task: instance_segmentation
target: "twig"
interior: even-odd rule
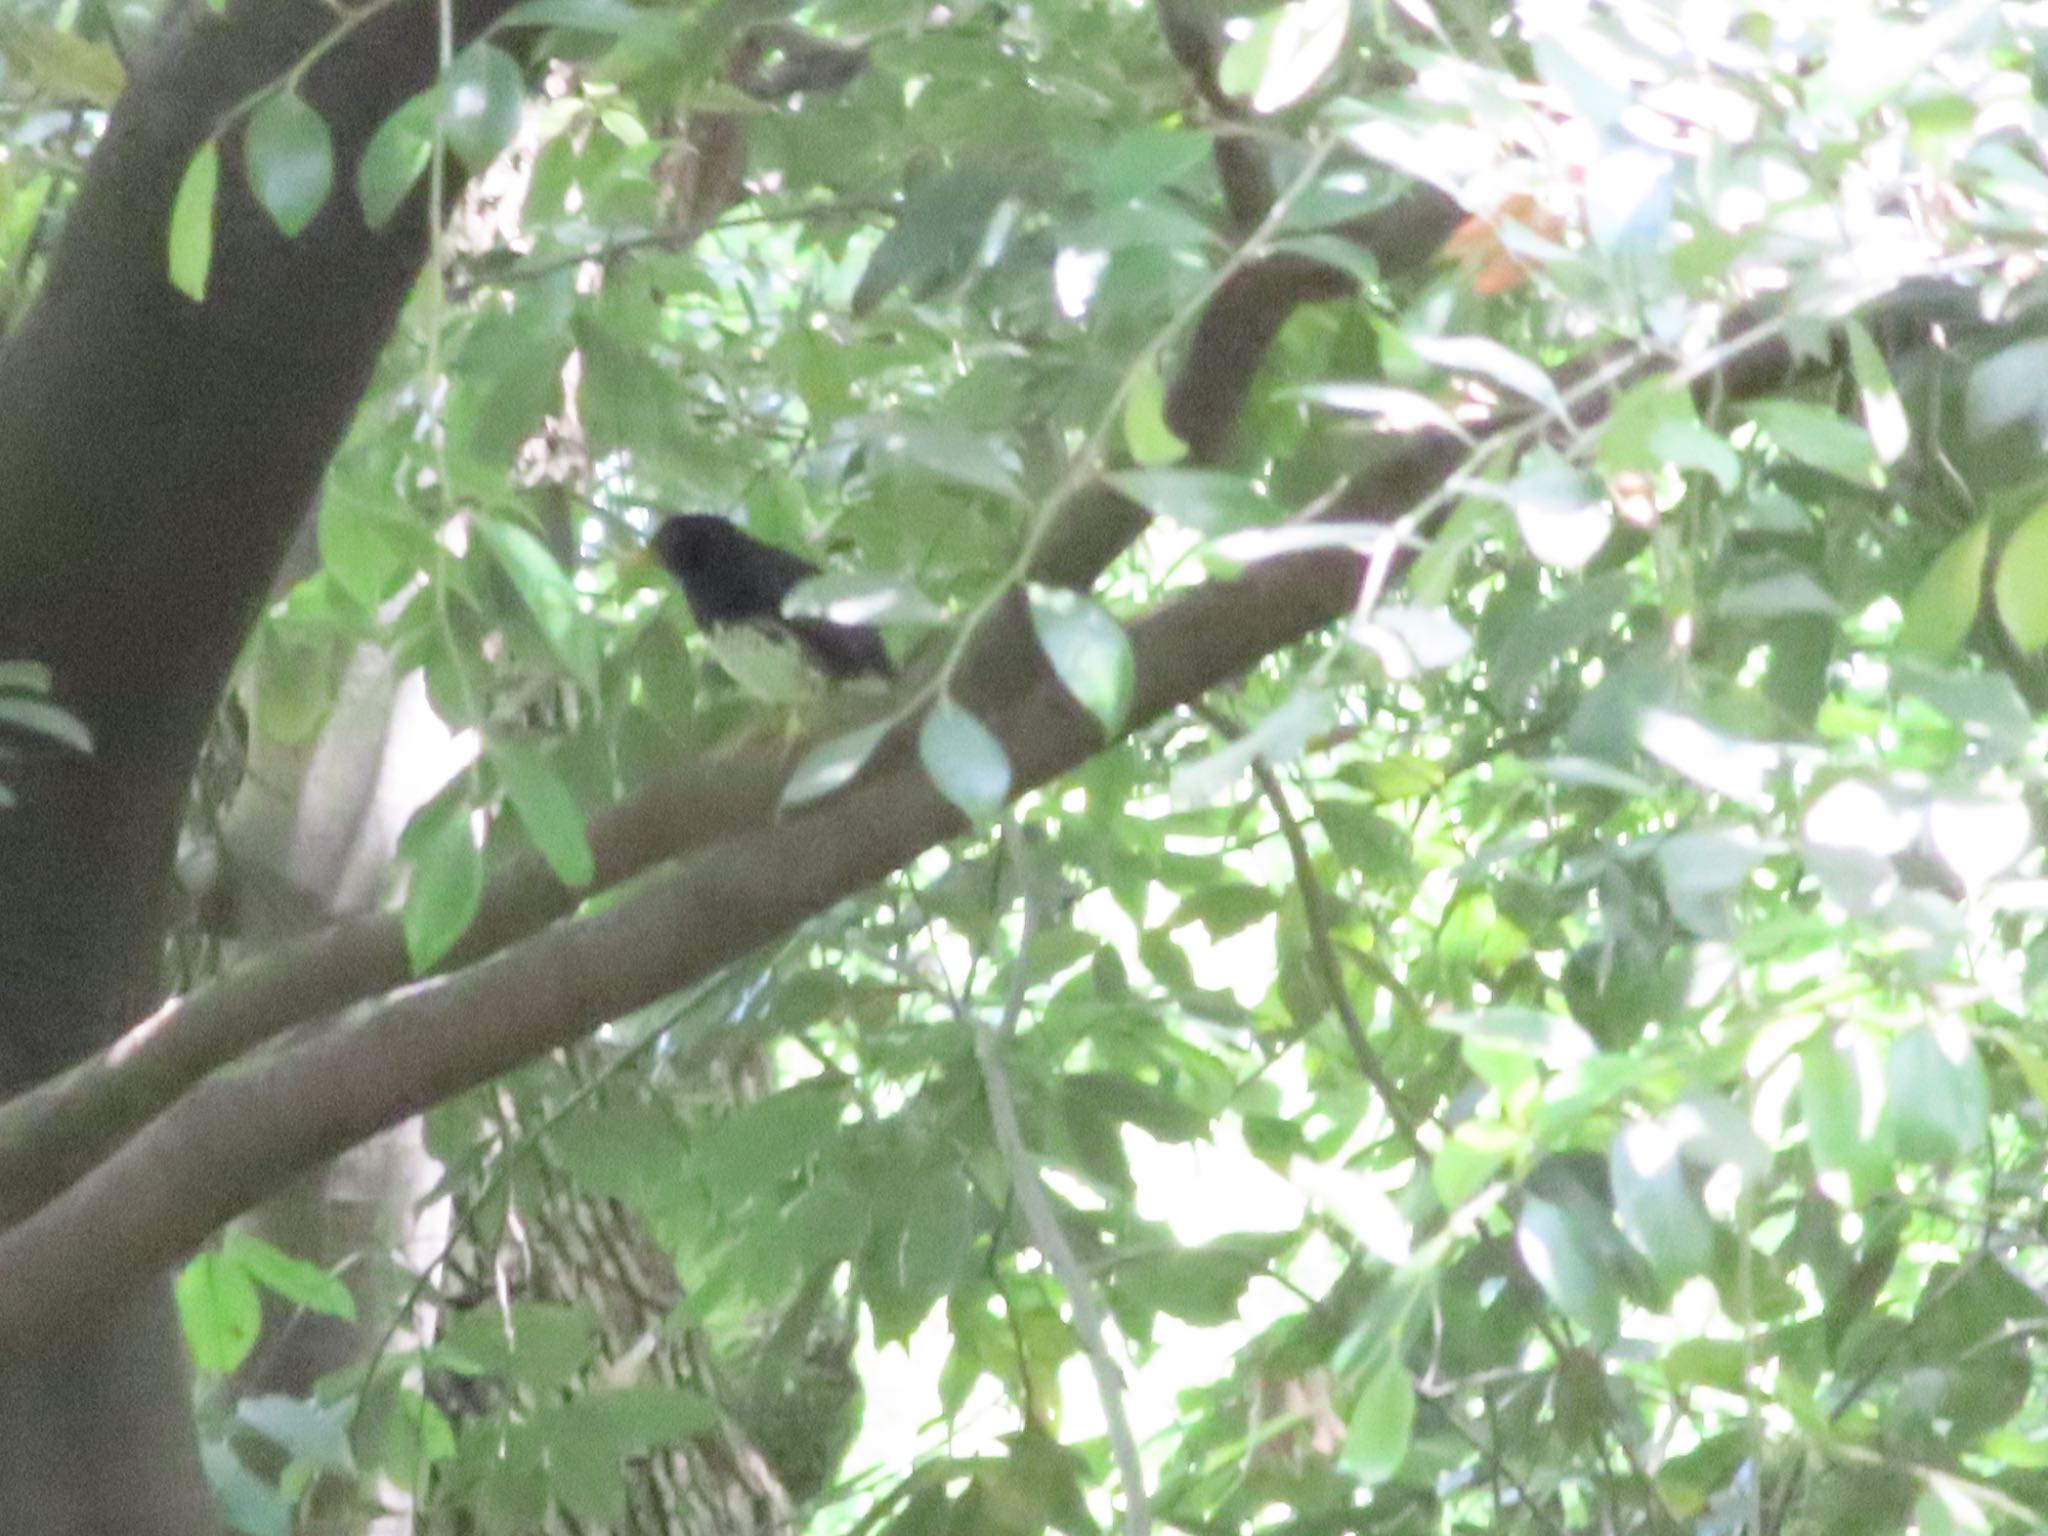
[[[1003,1052],[1021,1020],[1028,986],[1028,956],[1038,925],[1038,905],[1025,878],[1024,919],[1002,1017],[994,1026],[974,1017],[969,1022],[996,1141],[1011,1175],[1012,1189],[1033,1241],[1068,1294],[1075,1331],[1080,1338],[1096,1382],[1110,1443],[1124,1491],[1124,1529],[1128,1536],[1150,1536],[1151,1514],[1138,1445],[1124,1407],[1124,1381],[1106,1341],[1106,1318],[1087,1270],[1069,1243],[1045,1189],[1038,1160],[1023,1139]],[[1005,842],[1022,847],[1023,840],[1014,818],[1005,821]]]
[[[1356,1066],[1380,1096],[1390,1120],[1418,1160],[1427,1165],[1429,1154],[1420,1140],[1417,1119],[1410,1113],[1383,1059],[1372,1045],[1349,997],[1340,960],[1331,937],[1326,893],[1314,870],[1312,857],[1301,827],[1287,803],[1283,786],[1269,761],[1260,755],[1251,759],[1251,770],[1276,818],[1288,848],[1304,910],[1311,951],[1322,984],[1340,1024]],[[1237,740],[1243,733],[1234,723],[1207,705],[1197,705],[1193,711],[1228,739]]]

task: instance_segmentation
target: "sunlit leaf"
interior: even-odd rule
[[[597,661],[594,636],[589,632],[574,586],[546,546],[535,535],[517,524],[480,518],[476,526],[481,537],[520,594],[564,669],[583,686],[594,690],[597,684]]]
[[[526,89],[518,64],[500,48],[480,40],[458,54],[441,86],[442,124],[449,148],[473,171],[480,171],[511,141],[518,128]]]
[[[174,287],[196,302],[205,300],[214,247],[214,209],[219,173],[218,146],[210,139],[200,147],[186,167],[173,202],[168,233],[168,276]]]
[[[261,1302],[255,1283],[243,1267],[210,1250],[190,1260],[179,1273],[175,1286],[176,1304],[186,1344],[194,1362],[203,1369],[223,1373],[237,1369],[255,1345],[261,1326]]]
[[[434,809],[430,831],[411,849],[412,871],[401,912],[408,954],[415,974],[424,974],[442,959],[468,929],[480,907],[484,884],[484,852],[469,815],[459,806]]]
[[[1586,228],[1596,248],[1617,256],[1640,255],[1666,246],[1673,205],[1674,161],[1670,155],[1639,145],[1622,145],[1602,155],[1586,174]]]
[[[401,206],[428,165],[432,148],[433,116],[438,96],[434,90],[417,94],[379,125],[363,152],[356,171],[356,191],[367,224],[372,228],[383,227]]]
[[[901,578],[870,573],[833,571],[801,581],[783,600],[783,613],[790,617],[818,616],[839,624],[861,626],[885,624],[927,626],[943,622],[946,613],[912,583]]]
[[[1164,385],[1156,369],[1148,366],[1139,372],[1126,396],[1122,419],[1125,443],[1133,461],[1142,466],[1160,466],[1173,464],[1186,456],[1188,447],[1167,425],[1164,415]]]
[[[1409,334],[1405,340],[1421,359],[1447,371],[1476,375],[1537,404],[1555,416],[1564,417],[1568,412],[1562,398],[1548,374],[1542,368],[1500,342],[1484,336],[1442,337]]]
[[[1941,1017],[1895,1041],[1888,1065],[1886,1115],[1899,1156],[1945,1162],[1974,1152],[1982,1145],[1988,1129],[1990,1096],[1988,1080],[1973,1040],[1960,1020]]]
[[[0,731],[11,728],[47,738],[80,753],[89,753],[94,749],[90,732],[77,718],[64,708],[45,699],[14,693],[0,693]]]
[[[1989,523],[1981,520],[1945,545],[1905,601],[1899,644],[1907,650],[1934,659],[1949,657],[1960,647],[1976,617],[1982,596],[1983,572],[1989,546]]]
[[[1116,735],[1130,706],[1134,685],[1134,665],[1129,642],[1120,625],[1098,604],[1072,591],[1032,585],[1027,588],[1031,618],[1041,651],[1066,691],[1095,717],[1107,737]]]
[[[1999,552],[1992,590],[1999,618],[2016,646],[2023,651],[2035,651],[2048,644],[2048,506],[2035,510],[2015,528]]]
[[[1832,411],[1804,401],[1780,399],[1754,402],[1746,408],[1783,451],[1807,464],[1861,485],[1879,485],[1883,478],[1878,456],[1869,433],[1861,424],[1849,421]]]
[[[332,1271],[286,1253],[243,1227],[231,1228],[222,1240],[222,1253],[245,1270],[258,1283],[294,1305],[320,1315],[352,1320],[358,1315],[354,1296]]]
[[[1641,747],[1668,766],[1696,783],[1755,809],[1764,805],[1766,777],[1779,766],[1782,754],[1772,746],[1735,739],[1690,717],[1660,708],[1643,711],[1637,730]]]
[[[125,88],[127,76],[119,55],[109,45],[25,15],[0,16],[0,56],[38,91],[48,97],[85,101],[101,107],[111,106]]]
[[[1291,0],[1257,19],[1246,34],[1231,45],[1220,66],[1219,80],[1224,91],[1250,97],[1253,111],[1271,113],[1291,105],[1308,95],[1342,51],[1350,9],[1347,0]]]
[[[1388,1349],[1361,1385],[1353,1405],[1341,1457],[1342,1466],[1363,1486],[1372,1487],[1386,1481],[1399,1469],[1410,1448],[1416,1409],[1415,1388],[1395,1349]]]
[[[1583,1212],[1531,1196],[1525,1201],[1516,1232],[1517,1249],[1533,1277],[1563,1314],[1600,1341],[1612,1339],[1619,1328],[1620,1296],[1602,1258],[1597,1235],[1589,1229]]]
[[[1211,536],[1239,527],[1276,522],[1285,511],[1265,498],[1241,476],[1214,470],[1186,468],[1153,468],[1118,472],[1107,477],[1118,490],[1150,510]]]
[[[970,819],[980,821],[994,817],[1008,797],[1012,780],[1010,763],[1001,743],[977,718],[943,694],[933,705],[919,731],[919,757],[935,787]]]
[[[1864,325],[1852,319],[1845,327],[1852,370],[1858,386],[1865,425],[1880,461],[1889,466],[1901,457],[1910,443],[1910,426],[1900,394],[1880,350]]]
[[[485,751],[518,818],[559,879],[572,888],[588,885],[595,877],[595,861],[586,836],[584,815],[568,786],[545,756],[522,743],[500,736],[488,738]]]
[[[1579,571],[1603,549],[1614,526],[1614,513],[1602,488],[1553,452],[1532,454],[1515,478],[1500,486],[1474,481],[1465,487],[1470,493],[1497,497],[1509,504],[1527,548],[1540,560],[1566,570]]]
[[[1889,1147],[1877,1137],[1884,1091],[1880,1067],[1863,1036],[1851,1033],[1841,1037],[1815,1040],[1800,1052],[1799,1101],[1810,1151],[1817,1168],[1847,1175],[1848,1187],[1837,1192],[1839,1197],[1861,1201],[1887,1181]]]
[[[1617,1218],[1623,1233],[1663,1279],[1673,1284],[1705,1271],[1714,1256],[1711,1224],[1680,1162],[1678,1139],[1665,1127],[1640,1121],[1623,1129],[1611,1145],[1609,1163]]]
[[[1328,693],[1316,688],[1301,688],[1237,739],[1205,757],[1175,770],[1168,789],[1176,805],[1202,804],[1229,789],[1259,757],[1276,764],[1285,764],[1299,757],[1311,738],[1327,726],[1333,703]]]
[[[1461,438],[1470,436],[1465,427],[1442,404],[1414,391],[1376,383],[1333,382],[1306,386],[1300,392],[1305,399],[1338,411],[1379,418],[1390,432],[1407,432],[1428,426]]]
[[[785,807],[793,808],[832,794],[852,781],[887,734],[890,722],[882,721],[833,738],[810,751],[792,773],[782,789],[780,803]]]
[[[1969,888],[1979,888],[2020,861],[2035,843],[2033,815],[2023,802],[1999,797],[1946,795],[1937,797],[1928,808],[1927,831],[1934,849]]]
[[[302,232],[324,204],[333,184],[333,152],[328,126],[319,113],[292,90],[280,89],[267,96],[249,118],[243,146],[247,175],[256,198],[288,238]]]

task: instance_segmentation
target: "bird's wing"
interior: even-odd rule
[[[868,626],[847,625],[816,618],[800,618],[786,621],[789,627],[817,667],[828,676],[839,679],[871,674],[887,679],[894,679],[895,669],[876,629]]]
[[[818,573],[819,567],[803,558],[778,547],[749,537],[750,548],[743,560],[729,560],[722,563],[719,580],[731,582],[740,589],[745,611],[776,617],[781,615],[783,599],[796,584]]]

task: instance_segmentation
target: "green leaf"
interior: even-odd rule
[[[1484,337],[1433,337],[1408,334],[1405,338],[1418,357],[1434,366],[1452,372],[1477,375],[1539,405],[1552,414],[1564,419],[1569,413],[1554,383],[1541,367],[1497,341]]]
[[[2039,424],[2048,418],[2048,337],[2020,341],[1977,363],[1971,371],[1965,395],[1965,426],[1972,437],[1983,438],[2024,422]]]
[[[888,456],[911,463],[939,477],[973,489],[988,491],[1018,503],[1024,500],[1005,447],[994,437],[939,422],[891,420],[869,435],[875,447]]]
[[[901,577],[849,571],[834,571],[803,580],[784,597],[782,611],[788,617],[822,617],[836,624],[933,626],[945,621],[945,612],[911,582]]]
[[[617,36],[646,27],[652,13],[619,0],[524,0],[500,19],[498,25],[504,29],[545,26]]]
[[[261,1301],[254,1282],[243,1267],[210,1250],[197,1256],[182,1269],[175,1284],[175,1298],[183,1332],[193,1361],[204,1370],[223,1373],[234,1370],[246,1359],[261,1330]]]
[[[1134,462],[1147,467],[1172,465],[1186,456],[1188,446],[1169,428],[1164,416],[1164,385],[1156,369],[1148,363],[1135,377],[1124,401],[1122,421],[1125,444]]]
[[[186,167],[172,206],[168,237],[168,271],[171,284],[197,303],[205,298],[213,253],[214,231],[214,208],[219,176],[219,155],[216,143],[210,139],[201,146]]]
[[[1614,527],[1614,513],[1604,492],[1589,476],[1569,464],[1553,450],[1543,447],[1531,451],[1515,478],[1499,487],[1475,485],[1469,488],[1475,494],[1497,496],[1509,504],[1526,547],[1540,561],[1572,572],[1583,568],[1605,545]]]
[[[1222,1327],[1237,1321],[1244,1295],[1252,1279],[1268,1270],[1268,1257],[1255,1248],[1223,1240],[1196,1247],[1167,1247],[1133,1258],[1118,1266],[1115,1282],[1118,1298],[1124,1305],[1140,1304],[1198,1327]]]
[[[1012,780],[1010,764],[1000,741],[975,717],[944,694],[934,703],[919,732],[919,757],[934,786],[972,821],[979,822],[994,818],[1008,798]]]
[[[1250,95],[1253,110],[1262,113],[1276,112],[1304,98],[1336,61],[1342,50],[1350,8],[1348,0],[1294,0],[1259,17],[1244,36],[1230,44],[1218,71],[1221,88],[1234,95]]]
[[[29,660],[16,659],[0,661],[0,688],[43,694],[49,692],[53,682],[53,674],[46,664]]]
[[[356,1470],[348,1436],[349,1420],[354,1416],[352,1403],[326,1403],[278,1394],[260,1394],[242,1398],[235,1406],[236,1419],[286,1451],[297,1467],[344,1474]]]
[[[1348,1422],[1340,1464],[1362,1485],[1370,1488],[1390,1479],[1405,1460],[1411,1443],[1416,1409],[1416,1396],[1411,1379],[1396,1350],[1389,1348],[1361,1385]]]
[[[321,498],[316,521],[316,536],[323,568],[356,602],[373,609],[394,594],[401,579],[412,572],[415,562],[407,544],[426,538],[424,525],[409,527],[384,511],[330,483]]]
[[[0,693],[0,726],[9,726],[51,739],[81,753],[89,754],[93,749],[89,730],[67,710],[47,700],[10,693]]]
[[[494,736],[486,742],[486,755],[523,827],[563,884],[574,889],[589,885],[596,877],[594,858],[587,839],[585,817],[570,788],[545,755],[519,742]]]
[[[2039,508],[2023,520],[2014,530],[2000,552],[1993,582],[1993,595],[1998,616],[2018,649],[2029,652],[2048,644],[2048,507]]]
[[[1119,206],[1187,177],[1208,161],[1213,151],[1214,135],[1182,126],[1169,127],[1147,124],[1127,132],[1091,159],[1082,173],[1086,185],[1098,202]]]
[[[844,1105],[842,1097],[827,1084],[811,1083],[788,1088],[739,1110],[699,1137],[692,1159],[692,1171],[723,1198],[736,1201],[782,1185],[838,1133]]]
[[[320,1315],[352,1320],[356,1317],[356,1298],[336,1275],[317,1265],[291,1256],[241,1227],[229,1230],[222,1244],[222,1256],[241,1266],[253,1279],[289,1302]]]
[[[524,81],[517,63],[502,49],[480,40],[456,56],[442,84],[441,124],[449,147],[473,173],[480,171],[510,142],[518,130],[525,92]]]
[[[582,1368],[596,1345],[598,1325],[588,1308],[553,1302],[516,1300],[508,1312],[492,1307],[460,1312],[450,1318],[434,1351],[439,1361],[468,1374],[502,1374],[515,1384],[544,1392],[564,1387]]]
[[[229,1441],[207,1438],[198,1449],[205,1476],[228,1527],[240,1536],[292,1536],[295,1519],[295,1501],[287,1497],[277,1485],[256,1476],[244,1465]]]
[[[0,17],[0,56],[39,92],[57,99],[83,101],[102,107],[111,107],[126,87],[127,77],[119,56],[107,44],[22,16]]]
[[[1063,688],[1099,722],[1106,737],[1115,737],[1127,714],[1134,690],[1134,661],[1127,636],[1111,615],[1096,603],[1074,591],[1031,584],[1026,589],[1037,642]]]
[[[385,1421],[385,1437],[381,1452],[381,1467],[402,1486],[423,1486],[430,1469],[455,1457],[457,1446],[453,1427],[442,1409],[419,1392],[400,1387],[393,1395],[393,1406]]]
[[[1888,465],[1896,462],[1910,444],[1911,428],[1896,385],[1876,343],[1860,320],[1851,319],[1846,325],[1851,369],[1859,390],[1866,430],[1881,462]]]
[[[1113,473],[1106,477],[1115,488],[1156,514],[1167,517],[1201,533],[1213,535],[1241,527],[1263,525],[1281,521],[1286,511],[1264,497],[1241,475],[1208,469],[1151,468]]]
[[[1942,660],[1954,654],[1968,634],[1981,603],[1984,568],[1989,546],[1989,522],[1982,519],[1944,547],[1904,603],[1899,642],[1904,649],[1930,659]]]
[[[356,191],[367,224],[374,229],[383,227],[403,203],[431,158],[433,121],[437,92],[432,89],[415,95],[377,127],[365,149],[356,171]]]
[[[411,851],[413,866],[405,897],[402,918],[408,954],[415,974],[424,974],[443,958],[467,930],[480,908],[485,872],[481,843],[472,830],[472,818],[467,806],[457,801],[432,806],[422,815],[434,818],[427,833]]]
[[[1902,1037],[1893,1044],[1888,1065],[1886,1115],[1899,1156],[1937,1162],[1951,1161],[1980,1149],[1987,1134],[1990,1102],[1989,1083],[1972,1037],[1959,1020],[1943,1017]]]
[[[586,690],[596,692],[598,664],[595,638],[585,621],[576,589],[545,544],[528,530],[516,524],[492,519],[479,519],[477,526],[482,538],[519,593],[564,669]]]
[[[1274,765],[1283,765],[1297,759],[1317,733],[1327,728],[1335,702],[1323,688],[1305,687],[1298,689],[1242,736],[1192,763],[1176,767],[1169,782],[1169,793],[1176,806],[1192,806],[1210,801],[1234,785],[1259,757]]]
[[[784,808],[794,808],[835,793],[853,780],[888,733],[892,722],[884,720],[830,739],[808,753],[785,782],[778,802]]]
[[[905,1207],[896,1279],[911,1308],[921,1314],[951,1289],[971,1257],[974,1241],[974,1196],[964,1169],[958,1163],[944,1163],[925,1168]]]
[[[322,116],[291,89],[279,89],[266,98],[250,116],[244,141],[244,159],[251,190],[284,235],[294,237],[308,225],[329,196],[333,181],[332,137]]]
[[[908,195],[892,229],[875,248],[852,296],[851,307],[855,317],[868,314],[899,287],[907,285],[919,293],[938,288],[966,273],[978,257],[991,223],[1007,193],[1007,182],[987,160],[975,159],[925,180]]]
[[[1831,410],[1807,402],[1781,399],[1753,402],[1747,409],[1751,417],[1760,424],[1783,451],[1803,463],[1859,485],[1882,486],[1883,474],[1871,436],[1862,425],[1845,419]]]
[[[1431,1186],[1446,1209],[1455,1210],[1477,1195],[1524,1146],[1522,1134],[1514,1128],[1490,1121],[1467,1120],[1447,1137],[1431,1167]]]
[[[1850,1033],[1839,1038],[1816,1038],[1800,1051],[1799,1104],[1806,1128],[1809,1153],[1818,1170],[1844,1175],[1848,1186],[1831,1192],[1841,1199],[1861,1203],[1890,1182],[1888,1170],[1890,1150],[1878,1137],[1880,1084],[1868,1044],[1861,1035]]]
[[[675,1445],[716,1429],[721,1421],[715,1408],[702,1394],[681,1387],[640,1386],[588,1391],[537,1416],[542,1424],[544,1437],[551,1440],[560,1435],[588,1436],[602,1445],[613,1462],[664,1446]]]
[[[1618,1222],[1624,1235],[1650,1262],[1660,1279],[1671,1285],[1707,1271],[1713,1257],[1713,1228],[1694,1188],[1685,1176],[1677,1140],[1665,1127],[1640,1122],[1624,1128],[1610,1148],[1610,1175]]]
[[[1612,1340],[1618,1331],[1620,1299],[1600,1254],[1600,1245],[1584,1213],[1533,1196],[1526,1199],[1517,1230],[1517,1248],[1532,1275],[1561,1312],[1601,1342]]]

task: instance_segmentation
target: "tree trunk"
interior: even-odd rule
[[[170,206],[191,156],[238,104],[278,79],[337,23],[320,0],[242,0],[223,18],[191,5],[138,66],[94,156],[36,303],[0,353],[0,657],[34,659],[53,669],[56,696],[94,735],[89,758],[31,740],[8,770],[21,805],[0,816],[0,1093],[21,1089],[81,1056],[155,1003],[176,837],[193,765],[243,637],[351,416],[424,258],[424,193],[381,230],[368,230],[350,188],[369,133],[432,76],[434,11],[424,0],[390,6],[331,49],[300,86],[333,131],[337,190],[306,232],[286,241],[247,192],[234,129],[225,132],[208,299],[197,305],[169,286],[166,254]],[[37,1355],[0,1360],[0,1504],[9,1526],[49,1536],[98,1536],[145,1520],[153,1536],[189,1536],[218,1529],[196,1456],[181,1344],[162,1284],[104,1315],[82,1317]],[[464,31],[505,7],[500,0],[460,4]]]

